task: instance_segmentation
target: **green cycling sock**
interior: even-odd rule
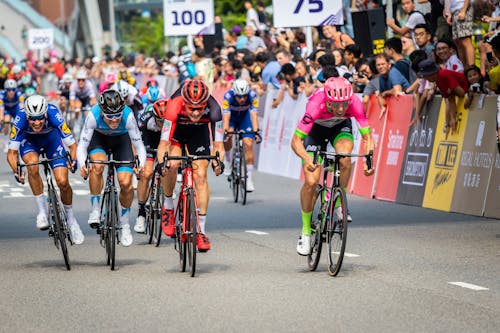
[[[312,232],[311,227],[311,223],[312,211],[310,212],[303,212],[302,210],[302,234],[305,235],[311,235]]]

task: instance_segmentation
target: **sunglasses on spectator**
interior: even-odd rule
[[[84,79],[77,79],[78,82],[83,82],[87,80]]]
[[[45,114],[37,116],[28,116],[28,120],[33,121],[40,121],[45,119]]]
[[[105,114],[104,112],[103,116],[105,119],[110,120],[116,120],[122,117],[123,113],[124,112],[118,112],[120,113],[110,114]]]

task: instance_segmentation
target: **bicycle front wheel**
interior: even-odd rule
[[[51,203],[52,213],[54,232],[53,236],[59,244],[64,260],[67,271],[71,269],[70,264],[69,257],[66,240],[66,230],[64,219],[64,215],[58,201],[55,191],[52,188],[49,192],[49,196]]]
[[[233,194],[233,198],[235,203],[238,202],[239,191],[240,181],[239,176],[240,178],[239,169],[239,164],[240,166],[239,160],[240,159],[235,156],[233,156],[233,160],[231,166],[231,186]]]
[[[185,272],[186,268],[186,263],[187,259],[186,252],[186,239],[185,234],[183,229],[184,227],[184,216],[185,206],[185,201],[184,194],[181,194],[177,208],[176,213],[176,245],[178,250],[180,262],[180,268],[181,272]]]
[[[190,236],[187,242],[187,249],[190,269],[190,273],[191,277],[195,277],[196,267],[196,255],[197,249],[196,244],[198,220],[197,216],[195,200],[194,199],[194,193],[190,193],[188,196],[188,204],[189,208],[186,215],[187,219],[186,229],[190,231]]]
[[[247,191],[247,169],[244,151],[243,145],[241,148],[240,169],[240,189],[241,195],[242,205],[246,205]]]
[[[159,180],[158,187],[156,193],[155,206],[154,213],[155,213],[153,221],[153,226],[154,236],[156,243],[156,248],[160,245],[162,233],[161,223],[162,209],[164,201],[163,189],[160,181]]]
[[[148,238],[148,243],[152,245],[155,237],[155,229],[154,225],[155,221],[155,217],[156,213],[154,207],[155,209],[155,196],[156,190],[154,184],[151,184],[146,208],[146,227]]]
[[[319,184],[316,191],[316,197],[315,202],[312,213],[311,220],[312,237],[311,238],[311,253],[307,257],[308,266],[310,271],[315,271],[318,265],[321,254],[324,237],[325,215],[322,209],[322,201],[323,191]]]
[[[329,219],[327,229],[328,257],[328,271],[331,276],[336,276],[340,270],[343,261],[346,244],[348,226],[347,217],[347,200],[345,192],[343,188],[335,188],[332,194],[332,200],[329,209]]]

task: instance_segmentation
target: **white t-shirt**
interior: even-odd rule
[[[258,14],[254,8],[251,8],[247,10],[246,23],[247,26],[252,26],[256,32],[257,30],[258,32],[259,28],[256,24],[260,23],[259,22]]]

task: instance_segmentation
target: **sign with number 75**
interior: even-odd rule
[[[342,0],[273,0],[273,8],[274,26],[279,27],[317,26],[324,25],[342,25],[344,21],[342,7]]]

